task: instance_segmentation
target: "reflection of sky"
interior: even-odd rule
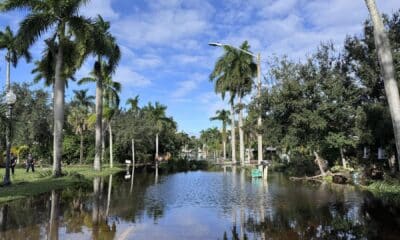
[[[231,238],[233,225],[237,227],[238,235],[244,229],[249,239],[258,239],[264,231],[280,238],[300,235],[327,238],[332,231],[358,237],[360,226],[367,230],[370,226],[371,216],[367,222],[365,219],[363,194],[350,187],[330,185],[310,185],[291,181],[277,174],[270,174],[268,183],[252,179],[238,169],[236,173],[208,172],[193,172],[162,175],[158,184],[154,184],[151,174],[135,176],[135,191],[129,195],[130,182],[118,182],[118,178],[113,182],[112,199],[107,223],[109,227],[116,223],[116,234],[102,235],[106,239],[113,236],[118,239],[222,239],[224,232]],[[10,205],[10,216],[8,220],[12,226],[9,235],[16,233],[20,240],[34,228],[39,229],[41,238],[47,236],[49,212],[48,197],[38,198],[32,204],[35,208],[20,210],[18,204],[28,204],[21,201]],[[90,190],[84,201],[84,215],[82,231],[77,233],[67,232],[67,226],[79,227],[79,222],[73,223],[71,204],[63,204],[60,213],[59,235],[61,239],[92,239],[91,221],[92,217]],[[100,212],[105,213],[106,199],[108,189],[105,184]],[[14,218],[26,214],[33,217],[24,221],[24,217]],[[335,226],[339,228],[358,228],[348,230],[335,229]],[[17,219],[19,224],[13,224]],[[74,212],[74,216],[80,212]],[[391,229],[391,233],[397,233]]]

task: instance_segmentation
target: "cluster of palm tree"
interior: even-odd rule
[[[51,0],[5,0],[0,3],[0,11],[9,11],[21,9],[28,10],[27,16],[20,22],[18,33],[14,37],[9,27],[5,32],[0,34],[0,47],[7,49],[7,62],[15,66],[19,57],[23,56],[30,60],[28,49],[45,34],[51,36],[45,40],[45,46],[42,59],[35,62],[35,68],[32,73],[36,73],[35,81],[43,79],[46,84],[53,87],[53,112],[54,116],[53,133],[53,176],[61,176],[61,166],[64,118],[65,88],[69,79],[74,79],[74,75],[88,57],[92,55],[96,58],[90,80],[86,78],[81,80],[80,83],[91,81],[96,81],[96,96],[95,119],[96,139],[94,169],[101,170],[103,123],[103,93],[105,93],[106,104],[111,113],[119,101],[116,93],[121,88],[112,80],[111,76],[115,71],[120,59],[120,51],[115,39],[109,31],[111,25],[100,16],[93,20],[80,15],[79,10],[88,0],[71,0],[67,1]],[[85,128],[85,123],[80,116],[70,116],[70,121],[76,122],[76,131],[81,134]],[[82,113],[72,112],[77,115]],[[86,103],[82,103],[84,109]],[[76,100],[80,101],[78,95]],[[110,116],[107,121],[111,120]]]
[[[251,92],[253,84],[253,79],[256,75],[257,69],[257,65],[254,61],[252,56],[244,52],[230,46],[224,45],[224,54],[218,59],[209,79],[215,83],[215,92],[222,95],[221,96],[223,100],[228,92],[230,94],[229,102],[231,106],[230,115],[231,113],[231,139],[232,163],[236,163],[236,154],[235,113],[238,113],[239,147],[239,155],[240,163],[244,165],[245,159],[244,134],[244,126],[243,111],[245,106],[243,103],[243,98]],[[225,126],[228,122],[226,119],[227,111],[220,111],[217,115],[217,119],[221,120]],[[239,48],[249,52],[250,46],[246,40]],[[226,132],[223,136],[223,142],[226,137]],[[220,116],[222,112],[224,116]],[[225,153],[223,158],[226,158]]]

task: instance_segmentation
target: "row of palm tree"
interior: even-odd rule
[[[21,9],[28,10],[27,16],[21,21],[17,35],[11,39],[16,42],[9,46],[16,48],[8,48],[7,62],[15,64],[20,55],[30,60],[28,49],[46,33],[51,36],[45,40],[46,48],[43,52],[43,58],[35,63],[36,67],[33,71],[36,75],[35,80],[44,79],[47,84],[53,86],[53,110],[54,116],[53,135],[54,139],[53,150],[53,176],[61,176],[61,166],[64,116],[65,94],[65,89],[68,79],[71,79],[89,55],[95,56],[96,60],[94,64],[92,75],[96,82],[96,113],[95,136],[96,140],[94,170],[101,170],[102,137],[103,133],[103,84],[107,80],[105,76],[111,76],[115,71],[120,59],[120,51],[115,39],[109,31],[111,25],[99,15],[94,21],[79,14],[80,9],[88,0],[71,0],[67,1],[51,0],[6,0],[0,3],[1,12]],[[11,32],[6,29],[6,33]]]
[[[238,113],[239,135],[239,155],[240,163],[244,165],[245,159],[244,134],[243,110],[244,106],[242,102],[244,97],[248,95],[251,92],[253,84],[253,78],[255,77],[257,70],[257,65],[254,61],[252,56],[244,52],[230,46],[224,45],[224,54],[218,59],[210,76],[210,80],[214,82],[215,86],[215,92],[222,95],[221,96],[223,100],[228,92],[230,96],[229,101],[231,108],[230,115],[231,113],[231,139],[232,163],[236,163],[236,149],[235,118],[235,113]],[[240,47],[242,50],[249,51],[250,46],[246,40]],[[237,98],[237,103],[235,106],[235,101]],[[223,122],[227,123],[226,118]],[[225,153],[223,158],[226,158]]]

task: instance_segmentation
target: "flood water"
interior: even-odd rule
[[[354,187],[323,184],[307,184],[289,181],[287,177],[281,174],[270,174],[268,181],[251,179],[244,170],[234,169],[226,172],[211,172],[201,171],[160,175],[157,179],[153,173],[135,173],[133,179],[124,179],[124,173],[104,178],[96,178],[92,182],[61,191],[53,191],[38,197],[16,201],[0,206],[0,239],[368,239],[400,239],[400,210],[392,205],[385,205],[379,200],[372,198],[370,194],[357,191]]]

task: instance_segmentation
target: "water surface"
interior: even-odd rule
[[[400,232],[400,221],[399,208],[391,205],[386,205],[369,194],[358,191],[353,187],[323,184],[305,184],[289,181],[283,174],[270,174],[268,181],[251,179],[244,170],[233,169],[227,172],[209,172],[201,171],[161,175],[157,178],[151,173],[136,173],[133,179],[124,179],[124,174],[94,179],[91,183],[60,191],[53,191],[47,194],[2,205],[0,211],[0,239],[192,239],[349,239],[398,239]]]

